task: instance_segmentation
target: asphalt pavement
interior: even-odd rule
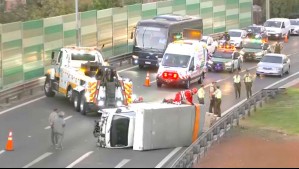
[[[96,147],[96,141],[92,133],[94,125],[94,121],[98,118],[97,114],[91,114],[87,116],[83,116],[75,111],[71,105],[63,96],[57,96],[53,98],[46,98],[42,96],[37,96],[35,100],[30,100],[33,102],[6,112],[1,110],[0,115],[0,167],[14,167],[39,167],[43,168],[54,167],[67,167],[102,168],[107,167],[111,168],[148,167],[155,167],[159,164],[167,164],[166,159],[173,159],[179,155],[185,148],[181,148],[139,152],[128,149],[105,149]],[[131,78],[134,85],[134,93],[144,97],[145,102],[159,102],[166,98],[172,98],[176,92],[182,90],[182,88],[168,87],[157,88],[155,81],[155,73],[158,69],[146,68],[141,70],[135,66],[133,67],[126,67],[120,72],[121,76]],[[53,108],[57,108],[66,112],[66,131],[63,145],[64,149],[61,151],[52,149],[50,142],[50,131],[48,127],[48,117]],[[219,73],[209,72],[204,82],[205,86],[209,84],[213,81],[218,81],[223,91],[224,97],[222,105],[222,110],[224,111],[237,104],[245,98],[245,89],[243,84],[242,89],[242,99],[235,100],[232,80],[233,74],[229,73]],[[299,69],[299,52],[299,37],[291,37],[288,44],[285,45],[283,52],[290,56],[292,64],[291,74],[284,78],[291,77],[285,82],[280,83],[273,87],[279,86],[299,77],[294,75]],[[278,77],[262,77],[256,79],[253,87],[254,93],[282,79]],[[15,150],[11,152],[3,152],[7,140],[8,132],[13,130],[14,148]],[[245,62],[243,66],[243,74],[246,68],[252,69],[250,73],[255,74],[255,67],[258,62]],[[143,87],[147,71],[150,71],[150,78],[152,83],[151,87]],[[198,87],[198,84],[194,84],[190,87]],[[168,154],[174,154],[172,157]]]

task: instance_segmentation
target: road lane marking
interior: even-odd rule
[[[53,154],[54,153],[48,152],[44,154],[36,159],[30,163],[23,167],[21,168],[28,168],[32,166],[46,158]]]
[[[4,151],[6,150],[1,150],[0,153],[0,155],[6,152]]]
[[[65,168],[72,168],[78,164],[89,156],[94,152],[92,151],[91,151],[87,153],[82,156],[72,163]]]
[[[280,81],[277,82],[272,84],[265,88],[263,89],[269,89],[276,85],[285,81],[295,76],[299,75],[299,72],[298,72],[294,74],[285,78],[280,80]],[[246,102],[247,99],[245,99],[243,100],[226,111],[222,114],[222,116],[226,115],[228,113],[245,102]],[[257,91],[256,93],[252,94],[254,95],[258,93]]]
[[[164,166],[176,153],[182,149],[182,147],[179,147],[175,149],[161,161],[155,168],[160,168]]]
[[[66,121],[73,117],[74,116],[69,116],[63,119],[65,120]],[[43,129],[48,130],[52,127],[48,126]]]
[[[139,66],[134,66],[132,67],[131,67],[121,70],[118,71],[118,73],[120,73],[133,69],[138,67]]]
[[[1,115],[8,112],[16,109],[24,106],[32,103],[40,100],[46,98],[46,96],[42,96],[42,97],[35,99],[25,103],[19,105],[8,109],[1,112],[0,111],[0,115]]]
[[[113,168],[121,168],[125,165],[130,161],[132,160],[129,159],[125,159],[123,160],[115,167]]]

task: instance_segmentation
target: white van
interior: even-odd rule
[[[291,25],[290,20],[286,18],[274,18],[267,20],[264,25],[267,31],[267,34],[269,38],[276,38],[280,39],[285,37],[286,36],[290,37]]]
[[[185,89],[189,89],[191,83],[197,82],[200,84],[202,83],[205,75],[207,58],[207,49],[204,47],[206,43],[196,40],[180,40],[169,44],[165,52],[156,77],[157,81],[157,87],[162,87],[162,85],[183,85]]]

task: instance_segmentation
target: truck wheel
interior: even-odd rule
[[[46,96],[49,97],[54,97],[55,96],[55,92],[53,90],[51,86],[51,81],[47,76],[44,86],[44,91]]]
[[[73,93],[73,98],[74,96],[73,101],[74,107],[77,112],[80,112],[80,105],[81,101],[80,94],[78,92],[74,92],[76,93]]]
[[[67,98],[70,102],[71,103],[72,103],[74,98],[73,95],[73,90],[71,86],[69,86],[67,92],[66,96]]]
[[[80,112],[82,115],[86,115],[88,110],[88,104],[86,103],[86,99],[84,95],[84,94],[83,92],[80,96],[81,100],[80,98]]]
[[[191,83],[190,79],[188,80],[187,81],[185,85],[185,89],[189,89],[190,87],[190,83]]]

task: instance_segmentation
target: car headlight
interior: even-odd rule
[[[139,56],[133,55],[132,54],[133,59],[137,60],[138,58],[139,60]]]
[[[102,100],[101,99],[98,103],[99,108],[100,107],[104,106],[105,102]]]
[[[227,62],[229,63],[225,63],[225,66],[229,66],[228,67],[232,66],[232,62]]]
[[[261,56],[264,54],[262,52],[259,52],[254,55]]]

